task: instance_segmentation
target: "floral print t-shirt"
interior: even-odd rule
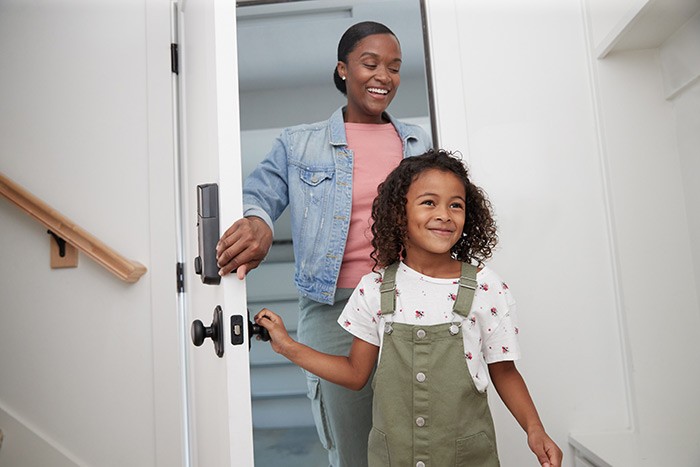
[[[401,262],[396,275],[396,309],[390,321],[412,325],[433,325],[461,321],[465,360],[476,387],[479,391],[484,392],[488,385],[488,373],[487,364],[501,361],[516,360],[521,357],[517,336],[518,332],[515,302],[505,282],[491,268],[485,267],[477,273],[477,288],[468,318],[464,319],[452,311],[456,299],[459,278],[449,279],[429,277],[419,273]],[[381,348],[385,321],[381,314],[380,293],[381,275],[373,272],[364,276],[354,291],[337,322],[354,336]]]

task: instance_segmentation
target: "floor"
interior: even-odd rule
[[[329,467],[327,453],[320,444],[315,427],[297,427],[286,429],[254,429],[254,445],[255,467]]]

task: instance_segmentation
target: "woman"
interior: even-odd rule
[[[222,276],[235,270],[240,280],[263,260],[272,243],[272,223],[286,207],[290,207],[295,261],[295,283],[300,295],[300,308],[297,335],[299,341],[322,352],[346,355],[353,340],[336,322],[354,287],[372,267],[369,223],[372,202],[377,192],[377,186],[404,158],[424,153],[431,145],[429,137],[420,127],[399,122],[386,112],[400,85],[401,51],[398,39],[386,26],[371,21],[352,25],[341,37],[338,47],[338,61],[334,71],[334,84],[347,98],[347,105],[335,111],[328,120],[310,125],[301,125],[285,129],[276,140],[271,151],[245,181],[243,190],[244,218],[237,221],[224,233],[217,246],[217,258]],[[328,451],[332,467],[355,467],[367,465],[367,438],[371,425],[372,394],[370,384],[358,393],[321,380],[307,372],[312,409],[321,442]]]

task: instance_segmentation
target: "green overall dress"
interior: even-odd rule
[[[381,286],[381,312],[386,319],[380,362],[373,380],[373,426],[369,436],[369,467],[499,467],[493,422],[487,402],[487,396],[476,389],[465,359],[461,325],[469,313],[476,288],[476,267],[463,262],[456,301],[453,308],[455,322],[428,326],[393,323],[393,314],[395,310],[395,279],[398,262],[386,268]]]

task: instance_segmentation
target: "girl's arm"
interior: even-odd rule
[[[491,380],[496,390],[506,406],[526,433],[528,438],[528,444],[542,466],[551,467],[561,467],[562,451],[546,433],[524,381],[513,361],[504,361],[487,365]]]
[[[367,382],[378,357],[379,347],[357,338],[354,339],[348,356],[338,356],[319,352],[295,341],[289,336],[284,325],[282,318],[267,309],[263,309],[255,317],[255,322],[269,331],[273,350],[285,357],[302,368],[326,380],[353,390],[361,390]]]

